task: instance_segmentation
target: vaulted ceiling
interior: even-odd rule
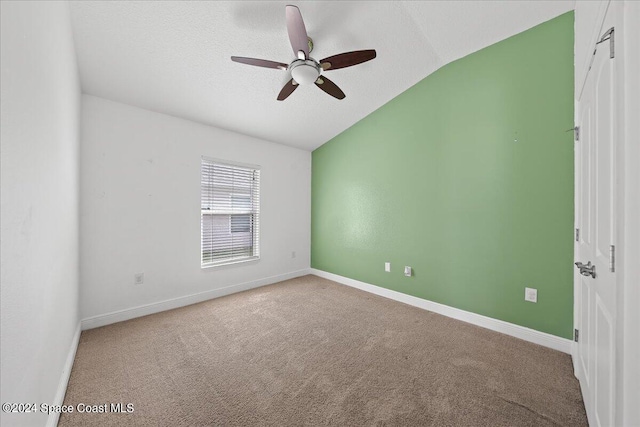
[[[443,65],[546,21],[574,8],[575,1],[288,1],[77,1],[71,3],[71,14],[83,92],[112,100],[308,150],[313,150],[375,110]],[[377,49],[377,59],[327,74],[346,94],[344,101],[332,98],[314,86],[301,86],[285,101],[276,101],[279,91],[290,78],[286,71],[254,67],[231,62],[231,55],[261,58],[290,64],[294,58],[285,24],[285,4],[296,4],[300,9],[309,35],[315,43],[311,56],[317,59],[352,50]]]

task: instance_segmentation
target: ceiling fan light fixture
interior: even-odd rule
[[[292,63],[290,67],[291,71],[291,76],[295,82],[301,85],[308,85],[312,84],[317,80],[320,75],[320,68],[318,64],[311,60],[299,60]]]
[[[307,34],[303,19],[298,7],[294,5],[287,5],[285,9],[287,30],[292,49],[296,58],[290,65],[274,61],[252,58],[232,56],[232,61],[265,68],[279,69],[290,72],[290,78],[282,88],[277,97],[278,102],[286,99],[301,85],[309,85],[313,84],[329,95],[340,100],[346,98],[344,92],[334,83],[326,77],[319,78],[324,72],[349,67],[372,60],[376,57],[376,51],[372,49],[346,52],[328,57],[318,61],[308,55],[313,49],[313,41]]]

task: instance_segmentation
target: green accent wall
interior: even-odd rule
[[[568,13],[444,66],[313,152],[312,157],[312,267],[372,284],[566,338],[573,337],[573,134],[565,131],[573,126],[573,32],[574,14]],[[524,302],[524,287],[538,288],[538,303]],[[407,278],[403,274],[405,264],[414,268],[414,277]],[[392,272],[384,272],[385,261],[391,262]]]

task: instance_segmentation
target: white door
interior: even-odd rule
[[[580,231],[575,253],[575,261],[585,264],[592,263],[596,277],[581,275],[577,267],[574,284],[576,291],[576,317],[579,336],[576,365],[576,373],[580,381],[590,426],[614,426],[615,402],[616,283],[615,273],[610,266],[612,247],[615,243],[616,229],[616,148],[617,138],[616,113],[617,99],[616,58],[611,58],[611,43],[608,39],[598,45],[578,105],[579,139],[576,143],[576,227]],[[615,28],[616,5],[612,2],[604,19],[602,30],[603,34],[611,28]]]

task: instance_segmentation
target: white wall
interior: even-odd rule
[[[80,89],[67,4],[58,2],[6,2],[1,3],[1,226],[1,402],[53,403],[62,377],[66,376],[65,363],[71,347],[75,348],[75,335],[78,325],[78,151]],[[7,414],[3,412],[0,416],[2,426],[45,425],[46,414]]]
[[[219,294],[209,292],[232,286],[231,290],[240,290],[248,282],[255,285],[277,280],[290,272],[300,274],[310,267],[310,181],[311,153],[208,126],[83,94],[81,137],[81,313],[84,327],[91,327],[171,307],[171,304],[158,305],[147,311],[136,310],[104,317],[108,313],[205,292],[203,299]],[[204,156],[261,166],[261,259],[256,262],[216,268],[200,269],[200,160]],[[145,284],[134,286],[134,273],[145,272]],[[195,301],[188,299],[174,305]]]

